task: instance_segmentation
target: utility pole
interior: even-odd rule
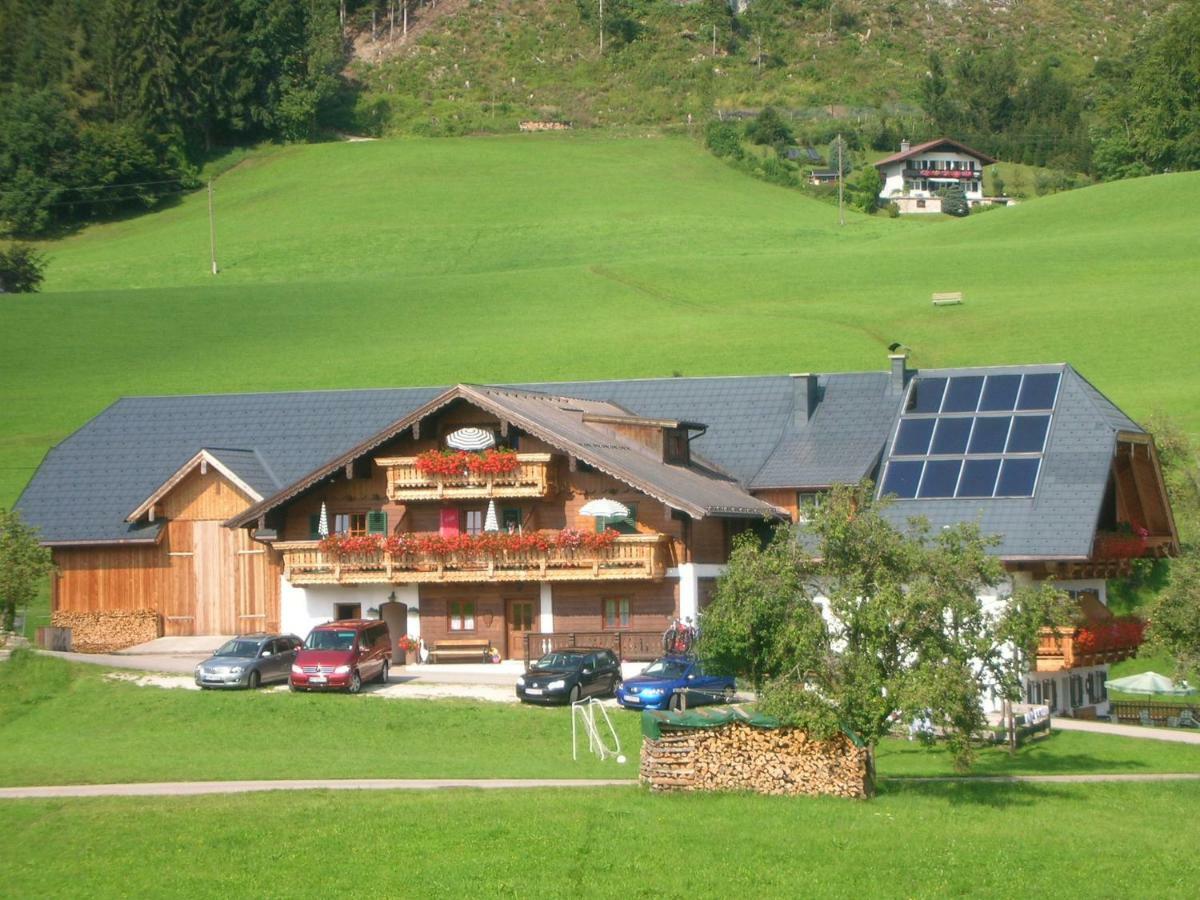
[[[210,230],[210,252],[211,274],[215,276],[218,274],[218,267],[216,255],[215,236],[215,224],[213,202],[213,187],[211,177],[208,182],[208,211]]]
[[[761,76],[762,66],[762,39],[761,35],[756,35],[757,51],[756,63],[759,77]]]
[[[714,58],[716,54],[717,40],[717,29],[715,23],[712,27],[712,54]]]
[[[403,21],[402,33],[405,38],[407,37],[408,23],[408,0],[401,0],[402,4],[402,23]]]
[[[844,226],[845,224],[843,200],[843,144],[841,132],[837,136],[838,148],[838,195],[839,225]]]
[[[604,51],[604,0],[599,0],[599,29],[600,33],[599,38],[599,42],[600,54],[602,55]]]

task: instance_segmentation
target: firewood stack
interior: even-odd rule
[[[149,610],[138,610],[130,611],[114,610],[99,612],[79,612],[57,611],[52,614],[51,623],[54,628],[71,628],[71,649],[76,652],[89,653],[99,653],[110,652],[155,639],[161,635],[160,620],[156,612]]]
[[[856,798],[865,797],[866,752],[841,733],[827,741],[810,741],[801,729],[784,727],[768,729],[735,722],[712,728],[663,729],[660,739],[644,738],[639,779],[656,791],[747,791],[776,795],[829,795]]]

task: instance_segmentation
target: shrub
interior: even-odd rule
[[[900,214],[900,209],[898,204],[894,201],[889,201],[885,207],[887,214],[889,218],[898,218]]]
[[[731,122],[713,121],[706,126],[705,137],[705,144],[716,156],[737,159],[742,158],[744,152],[742,148],[740,132],[736,124]]]
[[[45,256],[28,244],[13,244],[8,249],[0,248],[0,293],[17,293],[36,292],[43,280],[46,261]]]
[[[942,198],[942,211],[950,216],[964,217],[969,214],[970,208],[963,189],[957,185],[953,185],[937,191],[937,195]]]
[[[746,137],[754,143],[760,145],[769,145],[778,148],[792,144],[794,139],[791,129],[773,107],[769,106],[761,110],[759,114],[746,125]]]

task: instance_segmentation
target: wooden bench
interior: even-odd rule
[[[937,306],[962,304],[963,300],[963,296],[962,292],[945,292],[941,293],[932,293],[932,304]]]
[[[481,662],[486,661],[486,652],[489,646],[489,641],[485,639],[449,639],[436,642],[429,655],[432,662],[438,662],[448,659],[455,659]]]

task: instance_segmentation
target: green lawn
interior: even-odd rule
[[[0,785],[192,780],[365,777],[635,777],[641,739],[639,714],[615,709],[611,715],[630,763],[600,762],[584,753],[578,762],[572,760],[569,710],[464,701],[391,700],[337,695],[295,695],[285,692],[198,692],[144,687],[111,681],[103,668],[20,652],[0,669],[0,743],[5,749]],[[999,747],[983,750],[973,774],[1200,772],[1200,747],[1064,732],[1024,747],[1015,758]],[[886,742],[879,750],[878,769],[882,777],[955,774],[946,752],[899,740]]]
[[[1113,664],[1110,668],[1110,680],[1151,671],[1173,679],[1175,672],[1175,660],[1165,652],[1156,655],[1140,654],[1136,657]],[[1200,709],[1200,695],[1180,696],[1162,696],[1148,697],[1144,695],[1127,694],[1119,691],[1109,691],[1110,700],[1137,701],[1170,704]]]
[[[830,205],[742,176],[684,138],[631,138],[589,134],[299,145],[255,154],[217,180],[218,278],[207,275],[208,229],[204,196],[197,194],[156,213],[91,228],[45,248],[52,259],[44,294],[6,298],[0,306],[0,502],[12,501],[48,447],[120,395],[373,386],[499,380],[880,369],[892,340],[912,346],[916,363],[923,366],[1070,360],[1136,417],[1164,408],[1193,430],[1200,428],[1191,339],[1200,324],[1194,293],[1200,270],[1194,248],[1200,205],[1200,173],[1172,175],[1088,188],[961,221],[890,220],[851,212],[843,229]],[[964,290],[963,307],[933,309],[928,296],[938,290]]]
[[[18,839],[0,842],[1,892],[13,896],[327,897],[355,892],[404,897],[928,897],[933,896],[1194,897],[1198,878],[1193,823],[1200,796],[1200,783],[1064,785],[933,785],[889,789],[873,802],[772,798],[737,795],[654,795],[637,788],[537,791],[336,794],[328,792],[178,799],[147,798],[0,802],[0,832]]]

